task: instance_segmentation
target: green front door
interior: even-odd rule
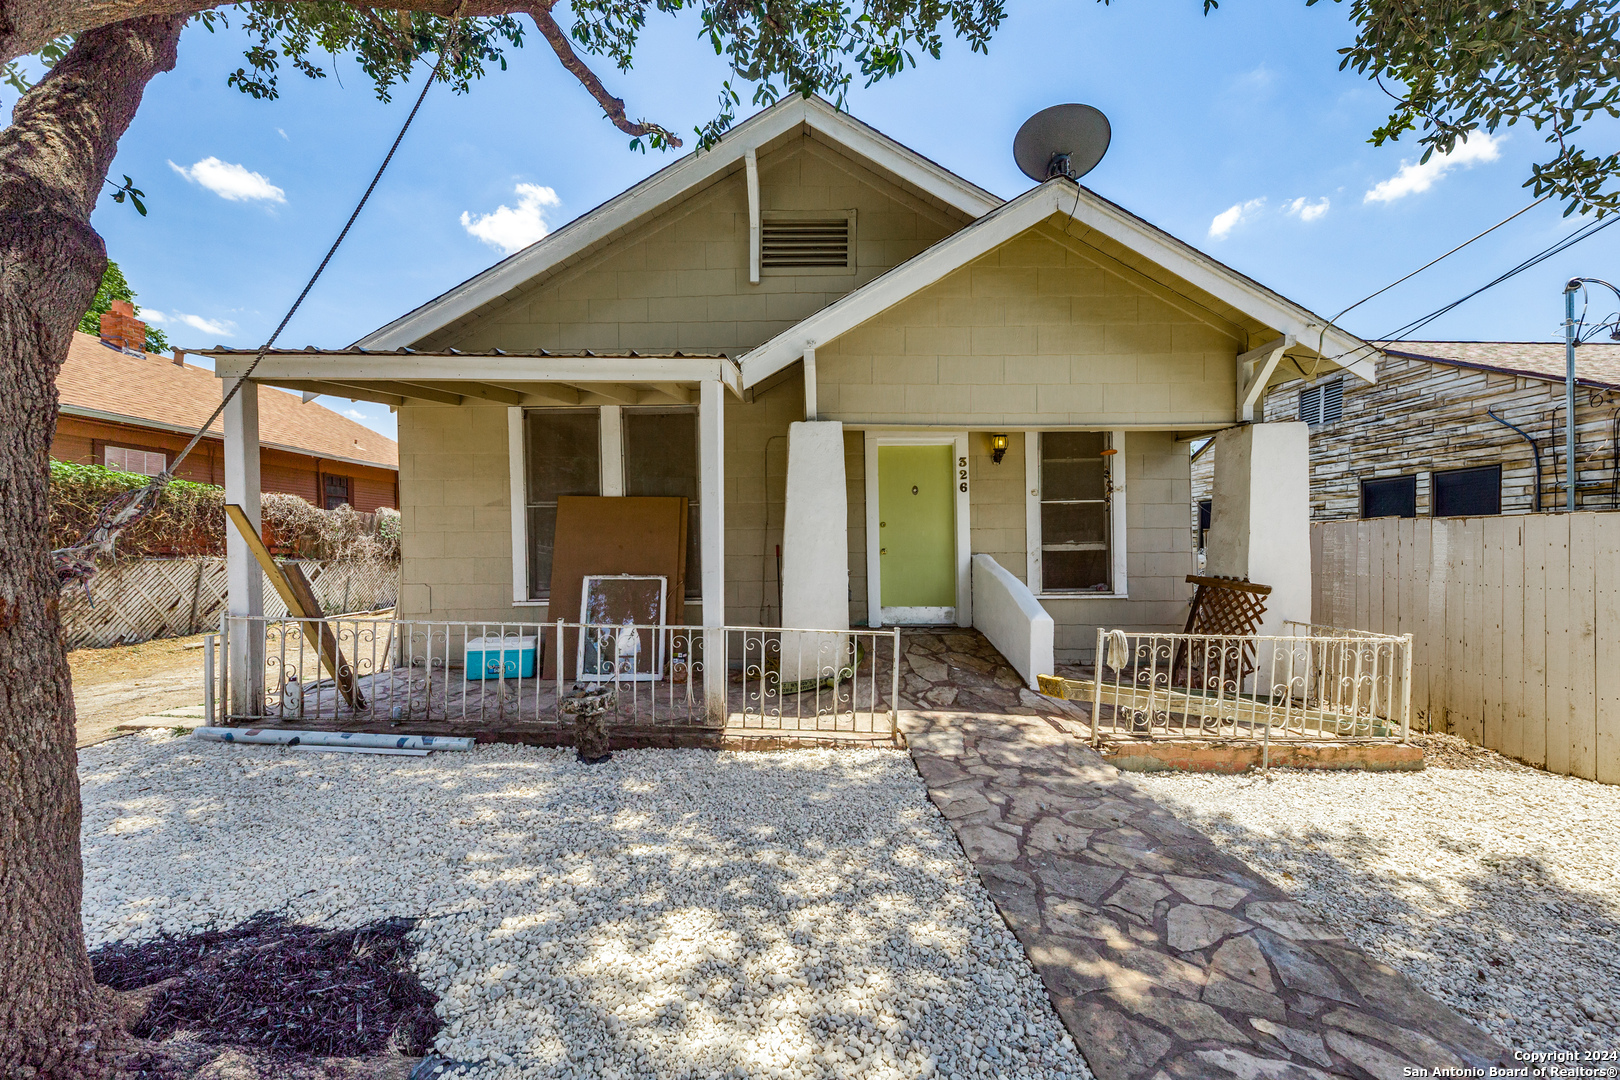
[[[878,446],[880,583],[881,607],[887,611],[900,608],[890,616],[904,622],[908,617],[930,621],[950,617],[940,609],[955,609],[956,599],[954,444],[936,445]]]

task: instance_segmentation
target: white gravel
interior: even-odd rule
[[[1620,788],[1509,765],[1505,770],[1434,768],[1408,774],[1277,770],[1272,777],[1129,773],[1136,784],[1295,897],[1313,906],[1356,943],[1383,959],[1514,1048],[1526,1050],[1613,1050],[1620,1021]]]
[[[579,766],[570,751],[506,747],[412,759],[210,744],[153,733],[81,750],[86,931],[91,945],[232,923],[262,909],[283,910],[301,921],[348,926],[391,915],[419,916],[417,965],[447,1022],[436,1049],[451,1059],[479,1062],[482,1077],[1070,1077],[1090,1076],[1020,947],[999,917],[904,753],[886,751],[729,754],[694,751],[618,752],[608,765]]]

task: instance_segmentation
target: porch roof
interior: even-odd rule
[[[407,348],[371,349],[356,347],[327,350],[312,346],[301,349],[271,349],[253,371],[253,381],[314,395],[326,395],[398,406],[408,403],[462,404],[470,400],[517,406],[677,404],[696,404],[701,382],[720,381],[734,394],[741,394],[741,371],[734,361],[720,353],[558,351],[423,352]],[[255,349],[217,348],[192,352],[214,358],[216,377],[233,380],[246,374],[259,352]]]

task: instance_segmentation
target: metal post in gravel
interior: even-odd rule
[[[1402,714],[1402,731],[1401,742],[1409,742],[1410,726],[1410,708],[1412,665],[1412,650],[1413,636],[1410,632],[1402,636],[1404,648],[1404,672],[1402,689],[1403,693]]]
[[[561,705],[565,692],[564,665],[564,652],[565,624],[563,619],[559,618],[556,624],[556,696],[555,713],[557,721],[561,723],[563,715]]]
[[[891,705],[890,713],[891,733],[891,741],[898,741],[898,704],[900,680],[900,631],[897,625],[892,630],[892,640]],[[874,646],[874,676],[877,659]]]
[[[1097,633],[1096,650],[1094,657],[1093,704],[1091,716],[1091,745],[1094,749],[1100,746],[1100,717],[1102,680],[1103,676],[1104,644],[1105,630],[1099,626]]]

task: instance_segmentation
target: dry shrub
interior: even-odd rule
[[[321,510],[295,494],[267,493],[261,497],[261,524],[267,545],[275,555],[334,561],[396,561],[399,556],[400,514],[392,509],[364,515],[345,505],[331,511]],[[223,554],[226,526],[223,491],[220,487],[172,479],[148,516],[120,536],[114,558]],[[144,486],[150,478],[99,466],[51,461],[50,544],[54,548],[76,545],[95,524],[104,506],[118,494]]]

